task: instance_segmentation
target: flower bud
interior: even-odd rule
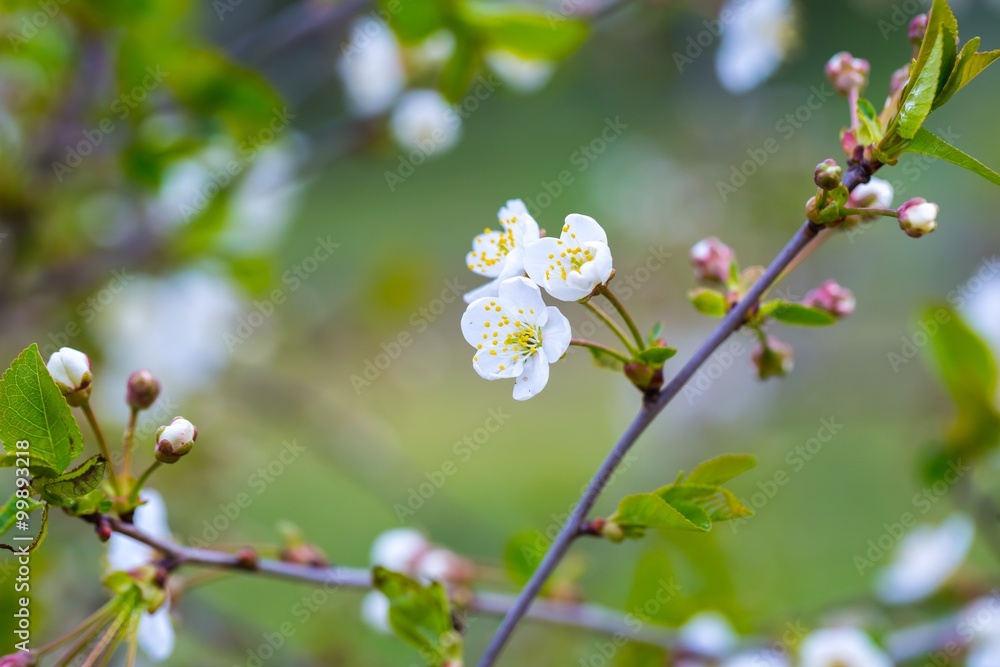
[[[20,651],[4,656],[0,656],[0,667],[34,667],[37,665],[36,656],[33,651]]]
[[[917,46],[921,44],[927,28],[928,22],[928,14],[919,14],[912,19],[909,25],[908,34],[910,42]]]
[[[814,173],[814,181],[817,187],[827,191],[835,189],[841,184],[842,172],[842,168],[832,159],[827,159],[817,165]]]
[[[87,401],[89,397],[93,378],[89,358],[84,353],[68,347],[63,347],[51,355],[46,367],[52,377],[70,405],[76,407],[81,405]]]
[[[371,591],[363,598],[361,606],[361,616],[364,623],[377,632],[388,635],[392,634],[393,632],[389,619],[390,603],[388,598],[379,591]]]
[[[846,208],[888,208],[892,203],[894,192],[892,185],[887,181],[877,178],[871,178],[869,182],[858,185],[852,192],[846,204]]]
[[[807,306],[825,311],[838,318],[847,317],[854,312],[856,305],[856,300],[851,290],[843,287],[833,280],[827,280],[819,287],[807,293],[802,303]]]
[[[695,274],[698,279],[725,283],[729,279],[733,262],[735,258],[735,253],[718,239],[714,237],[710,237],[699,242],[692,247],[690,255]]]
[[[794,363],[792,347],[775,338],[768,336],[766,347],[758,343],[751,354],[752,361],[757,370],[759,379],[764,380],[777,376],[782,377],[792,371]]]
[[[390,570],[407,574],[413,574],[419,558],[431,548],[430,542],[419,531],[407,528],[398,528],[386,531],[379,535],[372,545],[370,557],[373,565],[380,565]]]
[[[909,237],[918,238],[934,231],[937,227],[936,218],[939,212],[939,208],[937,204],[927,202],[924,198],[917,197],[909,200],[900,207],[898,214],[899,226]]]
[[[159,382],[149,370],[139,370],[132,373],[129,377],[127,383],[126,403],[134,410],[141,410],[148,409],[155,401],[159,395],[161,387]]]
[[[189,452],[197,438],[197,429],[191,422],[181,417],[175,417],[169,425],[161,426],[156,433],[155,457],[161,462],[166,463],[174,463]]]
[[[604,538],[616,543],[623,541],[625,536],[624,531],[620,525],[612,521],[607,521],[601,529],[601,534]]]
[[[845,96],[852,92],[857,92],[865,88],[867,84],[870,66],[867,60],[853,57],[849,52],[844,51],[834,55],[827,63],[825,67],[825,72],[836,91]]]

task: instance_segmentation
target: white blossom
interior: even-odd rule
[[[353,24],[349,41],[337,63],[337,69],[342,79],[348,106],[353,113],[362,117],[375,116],[387,111],[405,87],[405,74],[398,42],[392,30],[385,22],[366,16]]]
[[[847,627],[818,629],[805,637],[799,649],[799,667],[893,667],[891,659],[881,650],[867,634],[857,628]]]
[[[410,151],[419,151],[427,156],[447,152],[457,143],[461,133],[461,119],[444,97],[437,91],[429,89],[416,89],[407,92],[401,97],[393,110],[389,123],[390,130],[395,141],[404,149]]]
[[[416,530],[408,528],[398,528],[386,531],[380,534],[372,544],[370,555],[371,564],[381,566],[389,570],[410,575],[414,574],[418,559],[432,547],[423,534]]]
[[[497,297],[500,283],[510,278],[525,275],[524,262],[526,246],[540,239],[539,226],[520,199],[509,200],[499,211],[498,218],[502,229],[498,231],[487,228],[473,239],[472,249],[466,256],[467,267],[473,272],[488,278],[494,278],[491,282],[470,291],[463,296],[467,304],[481,297]]]
[[[731,93],[738,94],[750,91],[768,78],[776,71],[794,42],[795,29],[793,9],[790,0],[727,0],[720,11],[721,39],[715,62],[716,72],[722,86]]]
[[[699,655],[717,658],[724,656],[733,650],[737,644],[739,639],[726,617],[717,611],[703,611],[692,616],[679,630],[678,641],[681,646]]]
[[[64,393],[76,392],[89,386],[93,378],[89,359],[86,354],[69,347],[62,347],[51,355],[46,366],[49,373]]]
[[[878,573],[875,589],[879,598],[890,604],[909,604],[923,599],[935,592],[963,563],[973,542],[974,534],[973,522],[966,515],[954,514],[939,526],[920,525],[914,528],[900,541],[890,564]]]
[[[361,616],[366,625],[379,633],[389,635],[393,633],[389,619],[389,614],[390,604],[389,600],[384,594],[379,591],[371,591],[362,598],[361,609]]]
[[[607,282],[613,271],[612,258],[605,231],[593,218],[578,214],[567,215],[559,238],[546,237],[530,244],[526,250],[524,264],[528,276],[554,298],[564,301],[577,301],[590,295],[594,288]]]
[[[542,391],[549,378],[549,365],[559,360],[567,350],[571,339],[570,323],[557,308],[545,306],[538,286],[525,278],[512,278],[501,283],[497,298],[484,297],[471,303],[462,318],[462,330],[466,341],[476,349],[473,359],[473,367],[480,376],[489,380],[514,378],[513,396],[515,400],[526,400]]]

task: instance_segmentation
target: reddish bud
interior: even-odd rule
[[[691,261],[696,277],[701,280],[720,282],[724,283],[729,279],[731,268],[735,258],[735,252],[717,238],[711,237],[699,242],[692,247],[690,254]]]
[[[161,387],[159,382],[149,370],[137,370],[130,375],[127,382],[126,403],[135,410],[143,410],[149,408],[155,401],[159,395]]]
[[[854,312],[856,305],[856,300],[851,290],[843,287],[833,280],[827,280],[819,287],[807,293],[802,303],[807,306],[825,311],[838,318],[847,317]]]

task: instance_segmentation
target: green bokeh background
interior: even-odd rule
[[[523,530],[545,530],[564,514],[637,407],[638,396],[628,383],[574,353],[554,367],[547,390],[526,404],[512,402],[510,382],[486,383],[475,374],[457,323],[464,306],[448,286],[476,287],[462,260],[473,235],[493,223],[498,206],[513,196],[534,200],[567,169],[573,181],[535,217],[551,231],[573,211],[593,215],[607,230],[619,277],[634,274],[654,249],[671,255],[627,303],[642,325],[664,322],[665,338],[681,351],[666,370],[679,369],[714,323],[693,313],[684,296],[694,283],[686,260],[690,245],[716,234],[736,249],[743,265],[767,263],[799,224],[816,162],[840,154],[837,133],[847,119],[846,103],[833,96],[788,138],[775,125],[824,83],[821,67],[831,54],[844,48],[873,62],[871,98],[879,103],[891,74],[910,54],[903,29],[883,39],[878,21],[891,21],[892,2],[800,3],[800,46],[772,80],[751,94],[734,98],[720,89],[713,72],[714,43],[680,74],[671,55],[704,29],[710,8],[635,5],[611,17],[538,95],[516,96],[500,89],[467,118],[462,141],[452,153],[428,162],[390,192],[383,175],[398,164],[399,150],[387,142],[310,175],[303,206],[274,255],[278,275],[313,252],[317,237],[330,237],[340,247],[236,353],[215,384],[187,398],[178,411],[199,425],[200,438],[192,456],[156,475],[178,538],[200,537],[240,491],[254,500],[221,533],[218,544],[274,543],[278,521],[289,518],[341,565],[366,565],[371,539],[387,528],[405,525],[423,529],[437,542],[499,568],[506,540]],[[898,167],[879,174],[897,182],[897,202],[919,194],[941,204],[939,231],[922,241],[909,240],[888,220],[854,239],[838,236],[816,252],[783,285],[798,297],[830,276],[856,291],[857,314],[833,328],[777,332],[796,347],[796,371],[786,380],[761,384],[753,379],[746,345],[702,393],[682,395],[642,438],[627,469],[604,494],[596,514],[609,514],[620,496],[660,486],[699,461],[724,452],[753,453],[760,466],[731,484],[737,495],[749,501],[779,470],[790,480],[737,531],[721,524],[709,535],[666,534],[619,546],[583,540],[573,550],[587,562],[582,586],[590,600],[624,608],[640,556],[664,553],[684,591],[664,617],[673,623],[705,607],[723,610],[742,631],[762,632],[799,619],[812,628],[830,603],[866,596],[873,578],[859,576],[853,560],[905,512],[915,512],[919,453],[946,425],[952,408],[923,356],[893,370],[887,357],[918,331],[916,313],[964,283],[1000,245],[995,188],[944,163],[927,167],[907,155]],[[285,621],[296,633],[264,665],[410,665],[419,657],[402,643],[372,633],[358,619],[359,593],[314,594],[306,587],[233,576],[192,593],[176,606],[181,638],[169,665],[241,665]],[[47,544],[34,561],[35,613],[42,640],[71,625],[105,597],[96,581],[103,549],[84,523],[54,514]],[[994,167],[1000,163],[1000,135],[994,129],[1000,90],[991,71],[930,119],[930,128],[952,128],[958,145]],[[598,637],[525,624],[516,637],[505,664],[572,664],[593,653]],[[956,3],[964,38],[981,33],[986,49],[1000,45],[997,13],[980,3]],[[724,202],[715,186],[771,136],[781,149]],[[405,331],[413,339],[384,372],[358,392],[351,380]],[[826,417],[844,426],[799,472],[785,458],[815,435]],[[275,460],[284,440],[296,440],[306,450],[258,493],[249,476]],[[448,460],[458,471],[401,522],[395,510]],[[609,117],[628,126],[583,172],[573,153],[599,135]],[[468,461],[456,455],[454,444],[483,426],[492,409],[509,416]],[[306,120],[335,116],[336,81],[300,111]],[[0,335],[0,351],[9,359],[48,328]],[[468,632],[468,656],[480,653],[496,621],[482,618]],[[240,28],[238,13],[221,25],[207,8],[204,29],[225,36]],[[103,415],[107,432],[118,433],[126,413],[122,405]],[[921,519],[938,521],[952,508],[947,497]],[[992,563],[977,551],[967,572],[988,571]],[[312,594],[316,609],[304,623],[300,604]],[[583,308],[563,308],[574,323],[583,323]]]

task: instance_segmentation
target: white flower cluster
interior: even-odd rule
[[[521,200],[509,200],[499,212],[500,230],[486,229],[474,239],[466,260],[468,269],[493,281],[466,294],[465,299],[469,305],[462,319],[462,331],[467,342],[474,348],[473,367],[486,380],[514,379],[514,400],[526,400],[542,391],[549,378],[549,365],[559,360],[569,347],[572,335],[569,321],[556,307],[544,305],[541,289],[560,301],[577,301],[589,297],[595,288],[606,283],[613,273],[612,259],[605,232],[595,220],[585,215],[573,214],[566,217],[559,238],[543,237],[538,225]]]

